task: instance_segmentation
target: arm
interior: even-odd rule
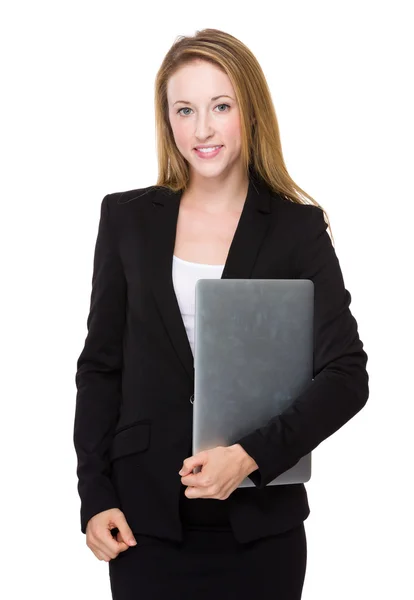
[[[116,250],[109,220],[108,195],[101,202],[101,212],[94,256],[90,310],[87,322],[88,332],[83,349],[77,361],[76,384],[77,390],[73,437],[77,458],[78,491],[81,499],[81,531],[85,533],[88,520],[97,513],[112,508],[120,508],[120,503],[110,478],[110,466],[108,454],[117,421],[121,395],[122,351],[122,342],[125,319],[126,285],[121,263]]]
[[[312,279],[315,287],[314,311],[314,379],[305,391],[299,395],[287,409],[266,424],[240,439],[236,442],[256,461],[258,468],[249,475],[256,487],[262,489],[272,480],[293,466],[304,456],[313,450],[324,440],[334,433],[363,408],[369,396],[368,375],[366,369],[367,357],[358,334],[357,323],[350,310],[351,296],[345,286],[340,266],[328,232],[322,209],[312,205],[306,205],[305,221],[297,254],[297,279]]]

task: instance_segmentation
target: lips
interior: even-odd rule
[[[223,146],[221,144],[216,150],[208,151],[208,152],[196,149],[195,147],[194,149],[197,156],[198,157],[202,159],[211,159],[218,155],[220,152]]]
[[[198,146],[194,148],[195,150],[204,149],[215,148],[223,146],[221,145],[211,145],[207,146]]]

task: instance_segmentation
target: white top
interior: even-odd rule
[[[172,275],[174,288],[177,299],[191,348],[194,356],[195,354],[194,346],[195,328],[195,286],[198,279],[220,279],[225,265],[214,265],[190,262],[173,255],[173,271]]]

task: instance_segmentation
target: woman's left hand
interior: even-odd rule
[[[219,446],[212,449],[200,452],[184,460],[183,467],[180,472],[182,484],[188,486],[185,492],[186,498],[197,498],[226,499],[252,471],[258,468],[256,461],[238,444],[229,447]],[[195,474],[191,471],[198,466],[202,466],[202,470]]]

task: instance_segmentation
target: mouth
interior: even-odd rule
[[[223,146],[221,145],[215,147],[202,149],[197,148],[193,148],[197,156],[203,159],[206,159],[213,158],[218,155],[220,151]]]

